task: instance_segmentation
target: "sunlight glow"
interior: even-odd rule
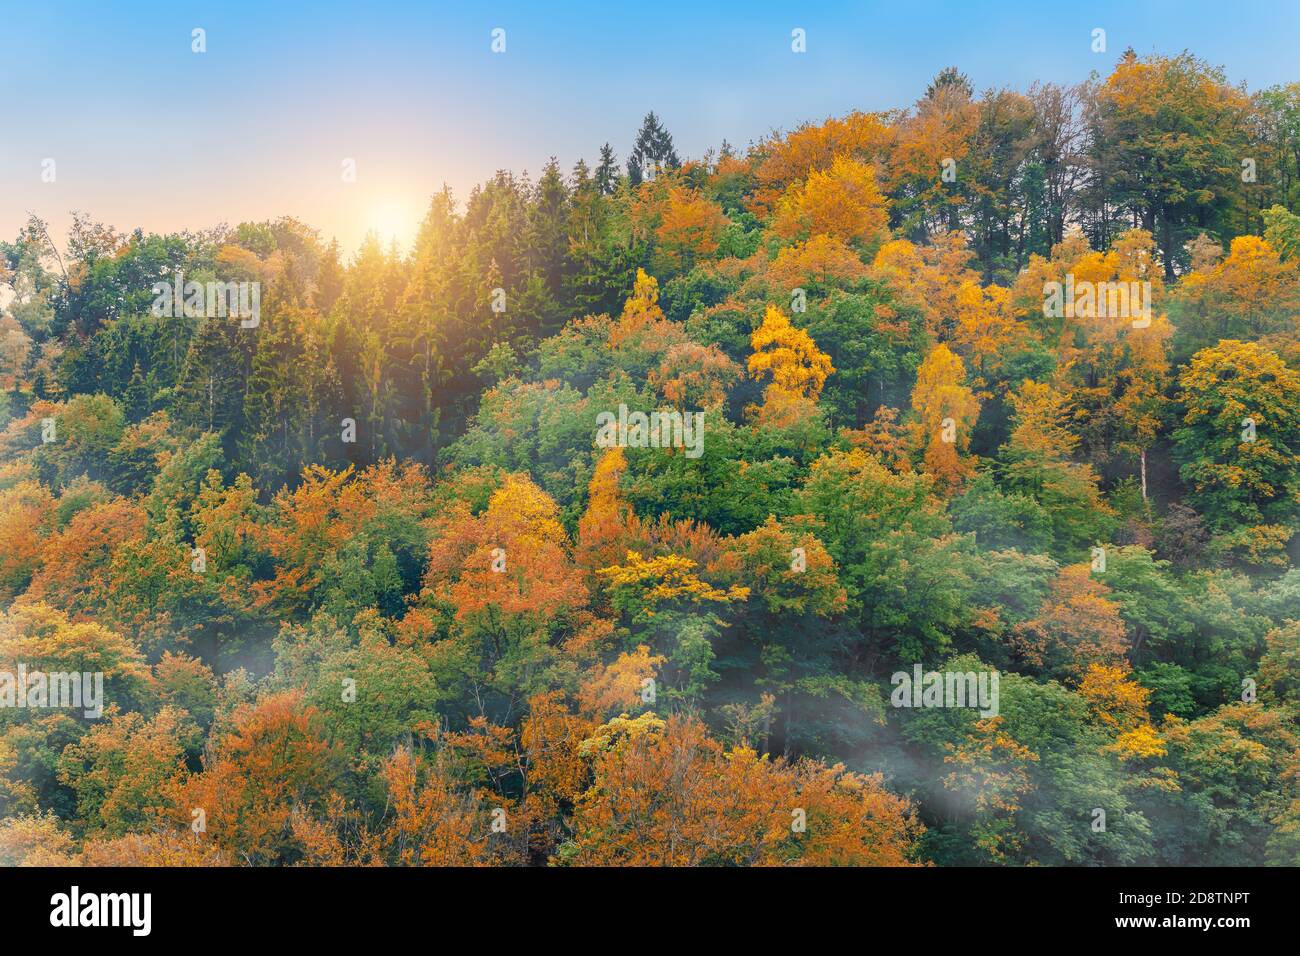
[[[373,204],[366,213],[364,225],[366,230],[374,232],[385,249],[395,240],[400,250],[408,250],[413,242],[423,210],[419,204],[391,199],[384,199]]]

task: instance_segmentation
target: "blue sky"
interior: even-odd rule
[[[0,0],[0,82],[7,113],[0,139],[0,236],[13,237],[30,208],[62,231],[73,208],[123,229],[172,230],[295,214],[352,249],[371,226],[406,241],[433,191],[446,181],[460,197],[499,167],[535,173],[551,154],[567,169],[580,157],[592,162],[606,139],[624,159],[643,113],[653,108],[665,120],[683,156],[697,156],[726,139],[741,147],[771,130],[850,111],[906,107],[944,65],[959,65],[977,87],[1025,88],[1035,80],[1071,83],[1108,70],[1127,45],[1142,53],[1190,50],[1254,89],[1300,80],[1300,3],[1145,2],[805,3],[582,3],[236,2],[16,3]],[[806,29],[808,53],[790,53],[790,31]],[[346,185],[339,174],[344,157],[357,160],[357,182]],[[191,53],[191,29],[206,29],[207,53]],[[1093,27],[1107,30],[1107,53],[1090,51]],[[506,53],[490,53],[494,27],[506,29]],[[56,159],[56,182],[41,183],[41,161]]]

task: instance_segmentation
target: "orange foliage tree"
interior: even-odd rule
[[[721,233],[729,221],[717,204],[698,192],[681,186],[673,186],[669,189],[655,234],[663,253],[673,268],[687,271],[700,259],[712,257],[717,250]]]
[[[1026,661],[1056,676],[1069,676],[1080,681],[1093,664],[1128,669],[1127,652],[1129,648],[1126,626],[1116,605],[1106,598],[1112,589],[1092,575],[1089,564],[1078,564],[1062,568],[1052,586],[1051,592],[1034,618],[1017,626],[1013,632],[1012,643]]]
[[[195,809],[202,811],[207,837],[232,858],[256,865],[290,859],[296,854],[292,825],[294,814],[306,806],[321,804],[332,788],[337,769],[337,755],[323,737],[320,718],[316,709],[302,704],[302,691],[292,690],[271,695],[258,702],[241,704],[230,717],[230,729],[220,736],[202,772],[174,782],[170,788],[172,811],[179,825],[192,826]]]
[[[635,720],[616,719],[583,743],[583,750],[591,761],[591,785],[578,798],[574,814],[574,838],[556,853],[557,862],[575,865],[820,865],[911,866],[921,829],[905,799],[885,792],[879,776],[865,776],[811,762],[792,763],[762,756],[745,746],[729,750],[709,736],[699,719],[676,716],[664,722],[648,714]]]

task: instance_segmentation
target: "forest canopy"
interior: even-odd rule
[[[1084,84],[979,91],[954,67],[907,108],[838,116],[684,159],[661,116],[569,171],[551,159],[536,178],[500,171],[458,203],[446,188],[433,197],[408,253],[369,238],[352,258],[294,217],[166,235],[119,230],[77,213],[63,249],[36,216],[0,250],[0,862],[8,865],[1297,865],[1300,850],[1300,83],[1251,93],[1196,56],[1131,54]],[[50,705],[58,674],[95,674],[76,707]]]

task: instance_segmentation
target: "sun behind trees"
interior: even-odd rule
[[[367,240],[352,259],[294,218],[174,235],[120,232],[79,215],[57,261],[39,219],[1,247],[0,493],[0,863],[103,866],[648,866],[1293,865],[1300,860],[1300,568],[1300,85],[1251,94],[1196,57],[1125,54],[1104,78],[980,94],[957,68],[945,69],[910,108],[837,117],[694,158],[680,156],[663,117],[647,115],[621,168],[612,145],[566,174],[552,159],[535,179],[501,171],[458,205],[447,189],[433,197],[408,255]],[[151,286],[181,270],[196,281],[262,284],[260,323],[152,310]],[[699,448],[659,440],[596,442],[600,417],[698,415]],[[51,704],[83,672],[103,679],[102,709]],[[982,709],[946,693],[997,677],[997,700]],[[899,707],[895,687],[915,674],[941,692]],[[1090,307],[1053,307],[1065,289],[1088,289]]]

